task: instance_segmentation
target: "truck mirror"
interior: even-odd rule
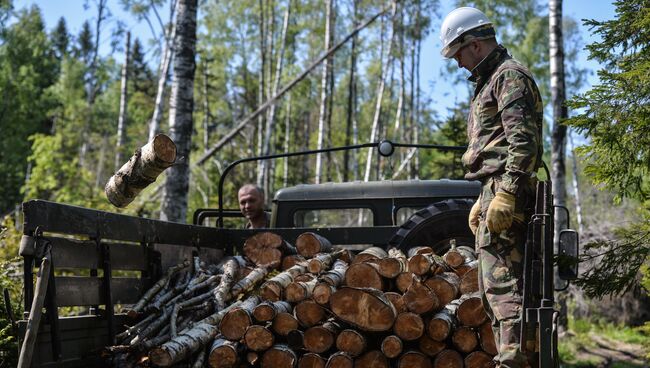
[[[560,232],[559,239],[559,247],[556,262],[557,260],[559,278],[563,280],[575,280],[578,276],[578,253],[579,249],[578,240],[578,234],[576,231],[569,229],[565,229]]]

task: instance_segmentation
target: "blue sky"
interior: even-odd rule
[[[440,46],[437,33],[441,19],[435,19],[433,23],[433,31],[423,44],[421,62],[421,84],[425,93],[431,97],[437,111],[444,117],[448,109],[456,105],[455,101],[466,99],[468,89],[466,85],[454,85],[441,74],[445,63],[449,62],[442,59],[439,54]],[[93,22],[96,16],[95,1],[88,0],[17,0],[14,6],[19,9],[32,4],[36,4],[40,7],[45,18],[47,28],[52,29],[60,17],[65,17],[69,30],[73,34],[78,34],[82,24],[86,20]],[[113,16],[111,21],[103,27],[102,46],[102,54],[110,53],[109,31],[113,28],[118,20],[123,21],[131,32],[133,37],[139,37],[147,49],[147,40],[152,39],[152,31],[145,21],[139,22],[131,15],[123,11],[119,0],[108,0],[108,6]],[[564,16],[569,16],[577,20],[586,19],[606,20],[614,17],[614,7],[611,0],[564,0]],[[593,71],[598,70],[598,64],[593,61],[587,60],[588,55],[585,50],[579,57],[579,62],[585,67]],[[585,45],[597,41],[579,21],[581,35]],[[453,9],[455,1],[441,0],[440,14],[445,14]],[[599,80],[594,72],[589,78],[583,90],[587,89]],[[161,10],[160,14],[164,21],[168,16],[168,6]],[[153,60],[152,65],[158,65],[157,57],[149,54]],[[159,32],[158,25],[154,18],[153,24]]]

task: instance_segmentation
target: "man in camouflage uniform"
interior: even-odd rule
[[[443,46],[442,55],[456,60],[459,66],[471,72],[469,80],[475,83],[468,120],[468,148],[463,157],[463,163],[469,169],[465,179],[482,181],[481,196],[470,211],[469,224],[476,237],[476,245],[479,261],[479,286],[485,308],[492,321],[498,352],[495,360],[498,367],[529,367],[526,355],[519,350],[519,338],[523,293],[523,259],[527,225],[534,202],[535,174],[541,163],[543,145],[542,140],[542,103],[539,91],[531,74],[524,66],[510,56],[505,48],[496,42],[494,28],[485,15],[477,9],[464,7],[454,10],[443,21],[441,35]]]

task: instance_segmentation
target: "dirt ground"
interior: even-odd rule
[[[594,361],[599,362],[591,366],[598,368],[603,368],[616,367],[620,368],[627,367],[631,368],[638,367],[650,367],[650,361],[643,359],[646,353],[643,346],[615,341],[601,336],[591,335],[595,347],[583,347],[578,350],[576,357],[578,361]]]

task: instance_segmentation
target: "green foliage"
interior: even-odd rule
[[[617,16],[614,20],[602,21],[589,20],[585,22],[602,41],[589,45],[590,57],[600,62],[604,68],[598,71],[600,83],[584,94],[574,98],[569,104],[578,114],[566,122],[589,137],[589,142],[578,150],[585,158],[587,165],[585,171],[596,184],[603,185],[616,193],[616,199],[631,198],[640,200],[642,205],[639,216],[642,221],[619,230],[614,240],[597,242],[588,246],[588,250],[596,249],[603,254],[603,258],[595,268],[587,272],[581,281],[582,286],[593,295],[601,296],[608,293],[616,293],[638,285],[637,272],[643,265],[647,265],[650,254],[650,229],[648,225],[650,192],[648,177],[650,166],[650,139],[647,132],[650,125],[648,101],[650,97],[650,31],[650,10],[648,1],[621,0],[615,3]]]
[[[5,216],[0,223],[0,293],[4,293],[4,289],[9,292],[14,318],[19,319],[23,316],[21,314],[22,294],[22,265],[21,260],[18,256],[18,246],[20,242],[21,233],[15,229],[15,219],[10,216]],[[0,366],[5,367],[12,367],[17,365],[18,359],[18,343],[16,334],[13,328],[3,300],[0,310]]]

